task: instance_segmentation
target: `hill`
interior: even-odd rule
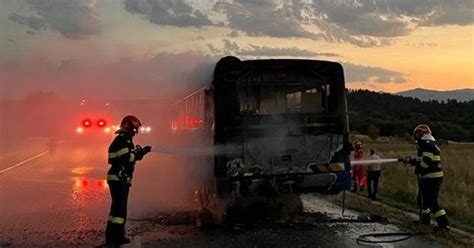
[[[440,91],[418,88],[410,90],[396,93],[398,95],[417,98],[423,101],[437,100],[438,101],[446,101],[449,99],[453,99],[459,101],[469,101],[474,100],[474,89],[463,89],[447,91]]]
[[[413,129],[418,124],[425,123],[430,125],[436,138],[441,139],[447,139],[457,141],[474,141],[474,101],[464,102],[459,102],[455,100],[449,100],[445,102],[431,101],[422,101],[418,99],[385,93],[379,93],[366,90],[350,90],[347,95],[351,130],[374,137],[379,136],[389,136],[410,137]]]

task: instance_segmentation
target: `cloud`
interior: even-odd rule
[[[230,2],[219,2],[215,4],[214,10],[223,13],[226,17],[225,25],[234,32],[238,31],[250,36],[285,38],[306,38],[314,40],[319,40],[323,39],[330,42],[346,42],[362,47],[383,46],[391,43],[385,38],[407,34],[410,30],[405,23],[395,18],[387,19],[387,15],[379,16],[372,13],[367,13],[361,19],[356,16],[364,11],[353,12],[352,6],[340,5],[344,8],[333,5],[329,2],[315,1],[316,2],[297,0],[282,1],[270,0],[252,2],[241,0],[235,0]]]
[[[436,1],[407,0],[387,1],[359,0],[357,1],[333,0],[314,1],[305,5],[308,13],[305,18],[316,24],[329,37],[337,37],[344,41],[360,46],[382,45],[387,42],[378,38],[392,38],[406,35],[410,33],[415,29],[421,26],[464,25],[470,25],[474,23],[474,13],[472,0]],[[376,41],[378,40],[382,43],[366,42],[360,43],[361,38]]]
[[[234,31],[240,31],[251,36],[259,36],[319,39],[324,39],[330,42],[346,42],[361,47],[385,46],[391,44],[391,38],[398,37],[410,34],[413,30],[421,26],[462,25],[469,25],[474,23],[473,17],[474,13],[472,0],[436,1],[407,0],[387,1],[361,0],[289,0],[285,1],[269,0],[251,2],[242,0],[229,1],[216,3],[214,10],[220,11],[226,15],[227,21],[226,25]]]
[[[32,29],[37,30],[44,30],[48,28],[43,18],[35,16],[24,16],[19,14],[13,13],[8,16],[9,20],[19,24],[24,25]]]
[[[324,56],[329,57],[340,57],[341,55],[335,53],[327,52],[317,52],[305,49],[294,47],[288,47],[278,48],[266,46],[260,46],[251,44],[246,48],[241,47],[235,42],[229,41],[231,40],[224,39],[222,49],[217,48],[211,44],[207,44],[208,48],[213,54],[221,56],[231,54],[238,56],[251,57],[306,57],[304,58]]]
[[[79,98],[77,97],[119,99],[156,98],[168,99],[179,96],[206,85],[211,82],[215,65],[222,55],[206,55],[199,52],[185,52],[183,53],[159,53],[152,56],[148,59],[136,60],[124,57],[115,62],[107,63],[100,63],[92,59],[88,60],[66,59],[57,63],[52,62],[46,59],[36,58],[20,61],[6,61],[0,65],[0,79],[9,90],[1,97],[17,99],[37,90],[46,91],[53,91],[66,97]],[[407,83],[407,78],[402,73],[384,68],[360,65],[347,62],[342,62],[348,82],[358,82],[378,84],[383,83]],[[228,40],[227,49],[239,49],[235,51],[250,54],[258,54],[264,57],[262,50],[273,57],[277,54],[287,57],[293,57],[290,55],[306,55],[307,51],[290,48],[282,49],[275,49],[263,46],[250,46],[246,48],[242,48]],[[338,54],[324,54],[324,56],[335,56]]]
[[[206,44],[206,45],[209,49],[212,54],[221,54],[224,52],[221,49],[217,48],[211,44]]]
[[[318,35],[306,30],[301,22],[298,21],[288,7],[289,6],[282,6],[275,1],[267,0],[256,1],[252,2],[243,0],[236,0],[232,2],[219,2],[214,6],[214,10],[225,14],[227,18],[226,26],[234,30],[238,30],[250,36],[266,36],[284,38],[302,38],[319,39]]]
[[[328,53],[330,52],[321,53],[295,47],[279,48],[274,48],[266,46],[262,46],[250,45],[251,49],[242,49],[239,51],[239,55],[246,56],[257,56],[280,57],[282,56],[287,57],[316,57],[321,56],[334,57],[338,57],[341,55],[334,53]]]
[[[474,2],[471,0],[461,0],[439,1],[425,1],[401,0],[396,1],[392,1],[385,3],[387,12],[399,15],[405,15],[413,18],[413,21],[422,26],[431,26],[454,25],[470,25],[474,23]]]
[[[31,15],[29,16],[13,13],[9,15],[9,19],[12,21],[26,26],[37,31],[49,28],[58,32],[65,37],[71,39],[81,39],[87,36],[100,33],[101,27],[96,11],[95,0],[77,0],[73,1],[61,0],[43,0],[39,1],[35,0],[26,0],[27,3],[31,5],[36,13],[36,16]],[[37,33],[29,30],[30,33]]]
[[[190,5],[183,0],[125,0],[125,9],[132,14],[139,14],[144,16],[152,23],[160,25],[167,25],[179,27],[201,27],[215,24],[209,19],[209,17],[198,10],[196,10]]]
[[[316,1],[311,7],[311,11],[324,14],[318,16],[320,20],[324,20],[325,22],[334,24],[341,28],[340,32],[343,30],[352,35],[365,35],[377,37],[395,37],[408,34],[411,30],[411,28],[408,21],[403,19],[400,15],[391,14],[379,9],[377,2],[362,1],[358,2],[354,1]]]
[[[154,24],[181,27],[195,27],[199,28],[210,25],[224,27],[230,29],[228,36],[232,38],[244,35],[255,37],[292,38],[303,38],[315,40],[325,40],[329,42],[348,43],[361,47],[387,46],[393,43],[393,38],[408,35],[414,30],[422,26],[459,25],[469,25],[474,23],[473,19],[474,13],[472,0],[433,1],[413,0],[381,1],[377,0],[262,0],[257,1],[239,0],[221,0],[214,2],[194,2],[182,0],[125,0],[125,8],[129,13],[142,15]]]
[[[158,53],[148,59],[136,60],[125,57],[115,62],[105,63],[89,60],[66,59],[56,63],[40,58],[31,59],[20,61],[6,61],[0,65],[0,79],[10,91],[2,97],[7,98],[19,99],[30,93],[38,90],[45,91],[53,91],[66,97],[76,98],[80,97],[117,99],[162,98],[166,99],[187,93],[191,89],[196,89],[211,82],[213,70],[218,58],[197,52],[187,52],[183,53]]]
[[[391,45],[391,41],[388,39],[370,37],[370,36],[363,35],[355,36],[357,35],[352,35],[342,28],[334,24],[325,22],[325,21],[314,19],[316,20],[311,20],[322,30],[324,39],[329,42],[339,43],[343,43],[343,42],[352,44],[359,47],[371,47]]]
[[[399,72],[392,70],[379,67],[367,66],[355,64],[347,62],[342,62],[345,73],[346,79],[349,82],[365,82],[388,83],[407,83],[408,81],[405,75]]]
[[[236,31],[232,31],[227,35],[230,37],[234,38],[239,37],[239,33]]]

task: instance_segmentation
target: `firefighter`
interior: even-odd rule
[[[127,202],[135,165],[136,161],[140,160],[151,150],[150,146],[141,147],[133,145],[133,137],[138,133],[141,123],[137,117],[130,115],[123,118],[116,136],[109,147],[108,154],[108,162],[111,166],[108,172],[107,178],[107,182],[110,190],[112,201],[106,229],[106,243],[112,245],[118,245],[130,243],[130,239],[125,237],[125,226],[127,214]]]
[[[364,170],[364,165],[354,165],[352,169],[353,169],[352,174],[353,189],[352,191],[354,192],[363,191],[365,187],[366,183],[366,180]],[[360,160],[364,157],[364,153],[362,149],[362,142],[358,141],[354,141],[353,144],[354,151],[353,160]]]
[[[418,204],[421,210],[420,217],[420,224],[430,224],[431,220],[430,215],[431,214],[435,217],[439,228],[447,230],[449,224],[446,212],[438,203],[439,190],[443,179],[443,173],[441,165],[440,149],[436,144],[435,140],[428,125],[420,124],[414,129],[413,134],[416,144],[418,158],[406,157],[403,162],[415,166],[415,174],[417,175],[419,183],[418,196],[417,195]]]

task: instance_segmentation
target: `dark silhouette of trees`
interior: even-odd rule
[[[442,139],[447,139],[457,141],[474,141],[474,101],[464,102],[460,102],[450,99],[445,102],[431,101],[421,101],[415,98],[394,95],[387,93],[379,93],[367,90],[349,90],[347,95],[351,130],[357,131],[364,134],[374,133],[374,128],[378,128],[380,136],[393,136],[404,137],[412,133],[413,128],[418,124],[425,123],[431,126],[435,137]],[[374,126],[369,128],[369,123]]]
[[[367,129],[367,135],[373,140],[375,140],[379,137],[380,131],[376,126],[375,124],[371,123],[369,123]]]

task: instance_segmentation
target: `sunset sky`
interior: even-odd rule
[[[21,98],[37,90],[54,91],[64,95],[77,97],[140,98],[160,97],[170,90],[197,87],[206,83],[215,62],[224,55],[234,55],[244,59],[267,58],[304,58],[337,61],[344,65],[348,88],[365,88],[378,91],[395,92],[419,87],[440,90],[474,88],[474,9],[472,0],[237,0],[222,1],[188,0],[0,0],[0,100]]]

